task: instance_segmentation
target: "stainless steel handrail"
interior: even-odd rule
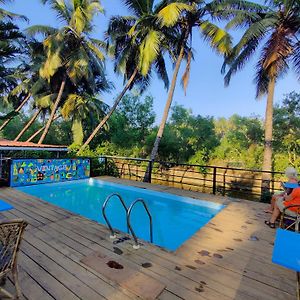
[[[115,196],[119,199],[126,212],[126,217],[128,213],[128,210],[125,203],[120,194],[116,193],[113,193],[108,196],[104,202],[102,208],[102,213],[105,220],[111,232],[111,238],[116,238],[116,236],[115,232],[112,227],[106,215],[105,211],[107,204],[112,197]],[[129,232],[128,222],[127,225],[127,232]]]
[[[134,239],[135,243],[134,248],[137,249],[139,248],[139,245],[137,237],[130,223],[130,218],[131,212],[134,206],[139,202],[141,202],[143,205],[149,217],[150,223],[150,240],[152,244],[153,242],[153,232],[152,217],[146,204],[144,200],[140,198],[138,198],[131,204],[127,212],[127,225]]]

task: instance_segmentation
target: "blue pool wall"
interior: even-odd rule
[[[14,159],[11,161],[10,172],[10,186],[15,187],[33,185],[43,184],[48,183],[56,183],[60,182],[76,180],[81,179],[86,179],[90,177],[90,159],[77,158],[75,159]]]

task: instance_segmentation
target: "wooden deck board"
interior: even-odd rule
[[[21,249],[19,262],[21,285],[25,299],[82,299],[86,300],[93,299],[136,299],[137,296],[80,262],[82,258],[96,251],[104,253],[118,261],[126,263],[131,268],[155,279],[166,285],[166,290],[157,298],[162,300],[177,299],[205,299],[209,300],[220,299],[224,300],[235,299],[283,299],[296,299],[296,285],[294,273],[271,263],[274,232],[263,224],[263,220],[266,216],[262,213],[263,204],[244,201],[231,202],[221,197],[215,198],[211,196],[193,192],[186,192],[176,189],[126,181],[121,181],[132,185],[154,189],[211,201],[213,199],[220,203],[225,202],[229,205],[173,254],[165,250],[147,243],[139,250],[132,249],[133,241],[128,241],[115,246],[109,238],[109,232],[106,227],[28,195],[9,188],[0,188],[0,198],[12,204],[14,209],[0,214],[7,218],[25,218],[29,223]],[[141,266],[146,262],[152,264],[148,269]],[[108,178],[116,183],[121,180]],[[204,251],[209,251],[209,256],[204,255]],[[8,285],[11,290],[13,286],[8,281]],[[251,240],[251,236],[259,240]]]

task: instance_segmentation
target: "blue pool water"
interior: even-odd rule
[[[144,199],[151,213],[153,220],[153,234],[154,244],[161,246],[170,250],[175,250],[201,228],[224,207],[220,204],[178,196],[172,194],[153,191],[111,183],[95,179],[87,179],[70,182],[46,184],[31,186],[18,187],[17,189],[28,194],[38,197],[46,201],[100,223],[105,224],[101,211],[103,203],[108,195],[116,192],[120,194],[128,207],[135,199],[140,198]],[[140,202],[133,210],[131,216],[131,223],[134,230],[139,238],[149,241],[149,220],[147,215]],[[107,210],[107,215],[113,227],[125,232],[127,231],[125,212],[120,202],[113,199],[108,203]]]

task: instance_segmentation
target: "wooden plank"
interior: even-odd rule
[[[208,272],[206,271],[202,273],[202,280],[199,281],[204,281],[209,282],[210,280],[206,278],[211,275],[211,280],[210,284],[207,285],[210,286],[216,286],[217,284],[215,279],[216,277],[215,276],[219,274],[220,270],[215,271],[211,270]],[[224,289],[226,292],[226,286],[224,286],[221,281],[221,285],[219,289],[219,297],[222,292],[223,298],[227,297],[224,294]],[[136,251],[135,255],[128,256],[136,262],[139,255],[142,249]],[[72,227],[77,234],[84,230],[84,229],[76,227],[76,223],[72,223]],[[86,238],[90,236],[90,232],[91,230],[89,227],[89,232],[88,232],[83,231],[81,236]],[[225,270],[223,270],[224,275],[224,279],[227,279],[232,275]],[[173,282],[180,282],[181,285],[185,281],[179,278]],[[228,288],[227,291],[232,296],[235,292],[232,288],[229,292]],[[155,256],[149,259],[152,263],[155,259]],[[187,269],[186,265],[188,265],[187,261],[185,266],[179,268]],[[97,234],[97,232],[96,231],[95,240],[99,234],[99,229]],[[91,246],[94,250],[98,249],[95,246],[91,245]],[[65,221],[67,222],[71,222],[71,218]],[[197,288],[199,288],[194,285],[191,289]],[[66,232],[66,235],[70,235],[72,233]],[[141,260],[143,261],[139,261],[140,264],[146,260]],[[150,269],[155,269],[155,263],[152,268]],[[130,245],[129,248],[132,252],[132,248]],[[174,273],[174,269],[175,265],[173,265],[173,270],[172,270]],[[217,299],[215,294],[213,299]],[[119,246],[122,248],[123,244]],[[205,297],[205,293],[204,292],[203,297]],[[64,226],[60,226],[61,229]],[[164,274],[165,277],[168,274]],[[192,284],[192,281],[189,282]],[[212,292],[208,293],[210,295],[211,293]],[[170,277],[174,277],[174,274],[173,276]],[[103,244],[103,242],[100,243]],[[57,225],[52,225],[55,226]],[[236,283],[236,278],[235,281]]]
[[[26,272],[32,278],[50,294],[53,298],[58,299],[76,300],[81,299],[75,295],[73,292],[68,289],[59,281],[29,257],[22,252],[19,255],[19,263]],[[25,290],[27,287],[23,285],[24,294],[26,294]]]
[[[104,298],[86,285],[82,284],[80,280],[72,274],[68,272],[60,265],[53,260],[46,256],[46,254],[41,252],[26,241],[23,241],[22,246],[22,251],[29,257],[36,262],[39,266],[45,270],[50,274],[65,287],[71,292],[75,294],[78,298],[83,299],[102,299]]]
[[[58,220],[74,215],[70,212],[62,209],[57,210],[55,206],[39,198],[33,196],[14,189],[8,189],[10,190],[6,190],[5,195],[6,195],[10,198],[11,197],[15,200],[22,200],[17,203],[21,205],[27,205],[24,207],[28,207],[39,208],[39,213],[40,211],[48,213],[47,214],[47,218],[52,218],[53,222],[54,220]]]
[[[210,277],[212,282],[211,283],[213,286],[213,282],[217,281],[224,285],[224,286],[228,286],[236,290],[242,277],[244,284],[240,288],[244,293],[250,297],[254,296],[258,293],[257,290],[252,290],[248,287],[252,287],[256,281],[259,287],[264,290],[265,294],[265,298],[270,299],[275,296],[281,299],[286,299],[293,298],[293,295],[288,294],[283,291],[277,290],[277,287],[271,288],[270,286],[262,284],[261,282],[246,277],[242,274],[239,274],[235,272],[229,272],[231,271],[217,266],[207,264],[199,267],[196,263],[191,267],[202,269],[204,275],[206,273],[206,277]],[[72,226],[72,227],[77,233],[83,230],[84,231],[84,228],[76,228],[76,224],[73,220]],[[83,236],[88,237],[91,231],[91,228],[89,228],[89,232],[83,232]],[[65,221],[68,223],[72,222],[71,218]],[[184,265],[191,265],[188,260]],[[87,220],[82,220],[85,222],[93,224]],[[162,251],[156,250],[160,253],[167,253]],[[99,226],[94,224],[97,228]],[[268,298],[267,294],[269,293],[269,298]],[[124,244],[120,245],[121,248]],[[175,260],[176,262],[178,255]],[[137,254],[141,251],[139,250]]]
[[[167,289],[175,293],[175,290],[178,295],[180,295],[181,294],[187,296],[191,299],[194,299],[195,297],[199,297],[195,291],[196,290],[191,290],[182,285],[181,280],[180,282],[176,282],[172,281],[168,278],[168,280],[164,275],[163,277],[152,270],[141,268],[141,265],[137,265],[136,268],[139,268],[141,272],[145,273],[145,274],[153,277],[167,285]],[[73,237],[75,242],[75,240],[80,241],[80,243],[85,243],[87,247],[89,247],[90,251],[96,251],[100,249],[104,251],[104,247],[99,248],[99,245],[94,242],[89,241],[83,237],[80,237],[78,234],[76,237],[76,233],[66,229],[62,224],[60,221],[59,225],[55,224],[50,224],[52,228],[56,229],[60,228],[60,232],[66,234],[64,235],[69,238]],[[107,249],[105,253],[118,256],[117,255],[113,253],[112,249]],[[130,266],[134,269],[134,261],[130,261],[131,262]],[[128,261],[127,261],[128,264],[130,262]]]
[[[136,270],[131,268],[128,264],[123,262],[119,263],[119,260],[114,257],[109,256],[101,252],[97,251],[92,253],[92,254],[81,259],[81,262],[86,265],[108,278],[116,282],[121,286],[137,295],[138,296],[144,299],[154,300],[160,295],[165,288],[165,285],[158,281]]]
[[[113,287],[105,281],[99,276],[97,276],[82,264],[78,260],[84,256],[79,255],[79,259],[74,251],[69,252],[70,250],[61,243],[57,243],[51,236],[47,236],[47,234],[40,231],[39,230],[39,234],[35,233],[35,235],[27,235],[26,240],[27,242],[36,247],[43,253],[45,253],[49,258],[53,260],[62,267],[68,272],[73,275],[80,280],[82,284],[86,285],[95,291],[100,295],[107,298],[113,297],[113,299],[118,299],[122,300],[131,299],[135,298],[133,294],[127,293],[130,297],[125,294],[119,290],[115,283]],[[60,249],[61,251],[56,250]],[[38,236],[39,238],[35,237]]]
[[[30,276],[22,267],[19,267],[19,281],[22,288],[22,292],[25,298],[29,300],[31,299],[35,299],[52,300],[54,299],[50,294],[31,277]]]

